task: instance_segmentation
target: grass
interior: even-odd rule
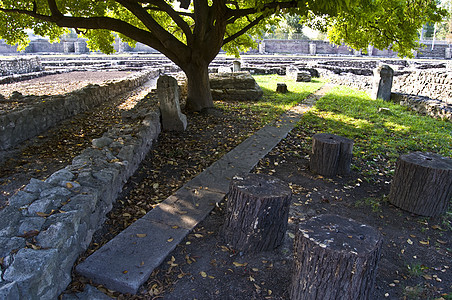
[[[259,117],[256,122],[256,126],[259,127],[277,119],[280,115],[290,108],[299,103],[309,95],[325,84],[326,80],[320,79],[313,79],[312,82],[308,83],[295,82],[294,80],[288,80],[285,76],[273,75],[255,75],[254,77],[256,81],[262,89],[264,93],[263,99],[253,102],[248,101],[235,103],[222,101],[216,102],[216,106],[225,109],[230,109],[238,111],[250,110]],[[289,92],[284,94],[279,94],[275,93],[277,83],[280,83],[283,82],[287,85]]]
[[[312,133],[327,132],[343,136],[355,140],[353,155],[359,163],[354,170],[361,170],[364,175],[372,176],[377,175],[393,175],[396,159],[402,154],[417,151],[438,153],[448,157],[452,157],[452,123],[448,121],[437,120],[426,116],[422,116],[410,111],[405,107],[381,100],[373,100],[365,93],[346,87],[336,87],[327,95],[318,101],[314,109],[306,114],[299,125],[303,131]]]

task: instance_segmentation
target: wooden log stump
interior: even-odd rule
[[[376,275],[376,269],[380,254],[382,238],[379,232],[371,227],[337,215],[322,215],[313,218],[304,223],[299,224],[294,243],[294,266],[290,291],[290,300],[315,300],[320,299],[324,300],[349,299],[371,299]]]
[[[313,135],[312,148],[312,152],[310,158],[310,170],[318,174],[331,177],[337,175],[345,175],[350,173],[351,169],[350,169],[352,157],[353,141],[347,138],[327,133],[321,133]]]
[[[279,246],[282,242],[287,229],[288,219],[288,215],[292,193],[290,188],[282,181],[274,177],[268,175],[256,174],[249,174],[243,177],[235,176],[231,182],[228,196],[227,207],[225,222],[222,229],[222,234],[226,242],[234,249],[244,252],[257,252],[271,250]]]
[[[287,85],[284,83],[277,83],[277,85],[276,92],[279,93],[286,93],[288,92]]]
[[[406,155],[401,155],[398,159],[395,172],[391,186],[389,197],[389,202],[398,207],[413,213],[425,216],[438,216],[446,212],[449,202],[452,197],[452,159],[433,153],[414,152]]]

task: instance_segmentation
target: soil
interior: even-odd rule
[[[385,196],[389,191],[391,178],[383,175],[369,177],[364,175],[361,161],[352,162],[361,170],[344,177],[326,178],[311,173],[307,167],[307,162],[311,132],[305,132],[302,127],[298,127],[260,162],[253,172],[273,175],[287,182],[293,191],[288,230],[283,244],[275,250],[255,254],[237,252],[226,245],[219,232],[224,219],[225,200],[175,249],[142,287],[137,295],[124,295],[96,286],[102,291],[118,299],[287,299],[293,262],[292,251],[293,239],[298,223],[320,214],[331,213],[347,217],[376,228],[382,233],[384,240],[377,273],[373,299],[450,299],[452,291],[452,227],[450,214],[436,218],[420,217],[401,210],[388,203]],[[236,108],[233,112],[217,108],[201,114],[188,114],[189,126],[185,133],[162,133],[156,146],[148,155],[138,170],[126,185],[104,227],[97,232],[92,243],[80,260],[90,254],[175,191],[185,182],[200,172],[259,128],[256,116],[250,111]],[[8,169],[11,173],[2,173],[2,191],[7,196],[26,182],[29,177],[43,178],[70,162],[71,158],[89,145],[92,138],[100,136],[104,131],[94,130],[98,126],[104,130],[108,127],[108,118],[114,124],[117,115],[116,104],[96,110],[96,120],[92,115],[80,116],[52,129],[69,135],[56,135],[50,131],[30,142],[12,157]],[[80,292],[90,281],[75,274],[72,283],[64,293]],[[239,103],[220,103],[237,108]],[[11,187],[8,193],[4,192],[3,187]],[[93,130],[95,134],[87,134]],[[2,164],[2,172],[6,170]]]
[[[252,172],[268,174],[280,178],[289,184],[293,191],[288,231],[283,245],[274,250],[261,253],[240,253],[229,247],[222,238],[220,232],[225,216],[225,201],[210,214],[167,258],[142,287],[137,295],[123,295],[98,286],[100,290],[117,299],[287,299],[293,263],[292,246],[297,224],[320,214],[337,214],[377,228],[384,238],[380,260],[378,266],[373,299],[447,299],[452,291],[452,227],[450,215],[437,218],[420,217],[401,210],[388,203],[386,196],[389,192],[391,178],[383,175],[370,177],[364,175],[364,162],[353,161],[355,165],[363,170],[343,177],[327,178],[311,173],[308,168],[308,154],[311,133],[304,132],[300,126],[291,133],[258,164]],[[141,215],[136,213],[163,200],[190,178],[193,173],[204,168],[215,160],[214,152],[224,153],[241,139],[232,139],[239,132],[246,136],[251,133],[250,129],[252,113],[244,111],[237,115],[229,115],[225,110],[217,109],[205,115],[188,115],[189,126],[186,132],[175,134],[164,133],[158,144],[126,186],[104,228],[98,232],[90,248],[81,259],[97,249]],[[74,280],[67,292],[74,292],[82,289],[88,280],[74,274]],[[226,148],[221,145],[229,143]]]

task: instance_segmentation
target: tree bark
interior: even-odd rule
[[[449,202],[452,197],[452,159],[441,156],[437,154],[431,153],[416,152],[400,156],[397,162],[396,168],[389,195],[389,200],[393,205],[413,213],[425,216],[438,216],[446,212]]]
[[[327,133],[321,133],[313,135],[312,148],[312,153],[310,159],[310,169],[314,172],[326,176],[345,175],[350,173],[350,169],[352,157],[353,141],[347,138]]]
[[[376,269],[380,254],[382,238],[379,232],[370,226],[360,224],[353,220],[334,215],[321,215],[299,225],[294,242],[294,268],[292,274],[292,281],[290,289],[290,300],[315,300],[320,299],[324,300],[349,299],[371,299],[376,275]]]
[[[287,229],[288,219],[288,215],[292,193],[288,185],[278,179],[268,175],[254,174],[250,174],[244,177],[236,177],[231,181],[227,205],[226,219],[222,229],[222,234],[229,245],[234,249],[245,252],[257,252],[271,250],[279,246],[282,242]]]
[[[187,76],[187,86],[188,92],[186,102],[186,110],[191,111],[200,111],[204,109],[213,107],[214,105],[210,88],[208,66],[210,62],[199,61],[193,62],[182,68]]]

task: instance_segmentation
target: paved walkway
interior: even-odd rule
[[[304,113],[311,108],[315,101],[324,95],[331,89],[332,85],[326,85],[309,96],[303,103],[293,108],[283,115],[275,124],[265,126],[190,181],[165,200],[110,241],[76,267],[76,271],[96,283],[101,284],[110,289],[124,293],[135,294],[140,286],[147,280],[154,269],[160,265],[163,261],[191,230],[209,214],[216,204],[223,200],[228,191],[231,178],[236,175],[247,173],[291,131]]]

